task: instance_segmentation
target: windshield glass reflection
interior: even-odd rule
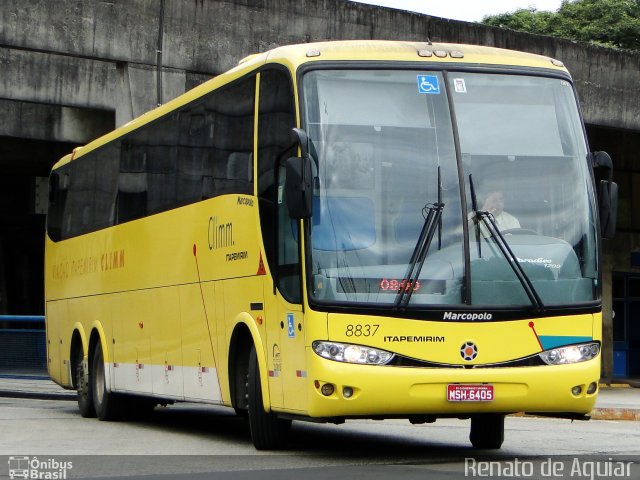
[[[474,304],[516,305],[529,303],[532,296],[527,294],[528,279],[543,304],[571,304],[595,300],[597,279],[596,262],[597,244],[590,178],[586,160],[587,150],[572,88],[566,80],[508,75],[470,74],[452,74],[450,83],[458,127],[468,205],[477,205],[478,212],[488,212],[527,277],[521,281],[490,229],[473,213],[469,232],[471,239],[471,296]]]
[[[500,248],[476,212],[488,211],[544,305],[576,303],[594,300],[596,278],[596,237],[584,138],[571,85],[559,79],[475,74],[451,74],[446,82],[440,72],[347,70],[318,70],[303,76],[304,125],[311,140],[318,166],[311,223],[311,297],[318,302],[356,303],[411,307],[464,305],[531,306],[531,296]],[[463,216],[452,122],[446,89],[450,89],[458,125],[467,214]],[[441,205],[428,242],[420,239],[433,205]],[[424,258],[413,261],[420,244],[427,247]],[[469,272],[465,272],[465,231],[467,235]],[[470,177],[476,185],[475,205],[471,198]]]

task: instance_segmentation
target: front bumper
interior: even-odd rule
[[[594,406],[598,392],[586,393],[589,385],[598,382],[600,374],[600,356],[585,362],[567,365],[505,368],[422,368],[358,365],[337,362],[320,358],[309,349],[308,377],[309,391],[308,415],[312,417],[371,417],[386,418],[421,415],[438,416],[465,416],[481,413],[507,413],[522,412],[557,413],[582,415],[590,412]],[[452,402],[447,400],[447,385],[456,383],[465,384],[491,384],[494,389],[494,400],[486,402]],[[330,396],[322,395],[321,386],[330,382],[335,388]],[[349,398],[344,395],[344,387],[350,387],[352,394]],[[581,394],[575,395],[571,390],[576,386],[581,386]]]

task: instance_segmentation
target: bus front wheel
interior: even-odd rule
[[[90,379],[94,406],[97,417],[101,420],[113,420],[119,417],[121,413],[121,404],[120,399],[117,395],[107,390],[106,385],[106,377],[105,372],[104,357],[101,345],[99,341],[95,347]]]
[[[499,414],[484,414],[471,417],[471,426],[469,438],[474,448],[479,449],[499,449],[504,441],[504,423],[505,415]]]
[[[283,449],[286,445],[287,439],[291,424],[291,420],[280,419],[273,412],[267,413],[264,409],[260,374],[256,350],[252,345],[249,358],[248,381],[248,413],[250,429],[252,441],[256,449],[261,450]]]

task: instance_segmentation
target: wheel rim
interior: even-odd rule
[[[78,376],[77,383],[78,381],[78,386],[77,390],[79,395],[85,398],[88,396],[89,392],[88,377],[88,373],[82,359],[77,367],[78,371]]]

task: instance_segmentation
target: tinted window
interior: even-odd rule
[[[48,226],[49,235],[55,240],[74,236],[182,206],[219,195],[234,193],[253,194],[253,132],[256,76],[252,76],[213,92],[107,145],[80,157],[52,174]]]
[[[261,225],[268,264],[275,278],[280,291],[287,300],[299,302],[301,299],[300,270],[297,237],[294,233],[295,224],[289,218],[286,208],[286,198],[278,195],[279,186],[284,185],[284,166],[286,159],[296,154],[296,147],[291,137],[291,130],[295,125],[295,114],[291,82],[288,74],[279,70],[269,70],[261,73],[260,82],[258,137],[258,189]]]

